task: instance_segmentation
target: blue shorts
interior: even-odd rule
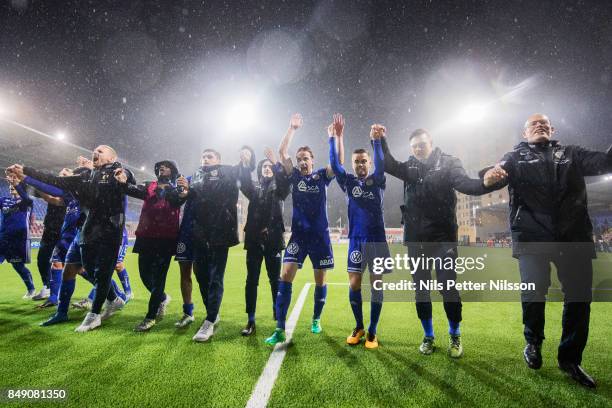
[[[297,264],[300,270],[307,255],[310,259],[314,269],[332,269],[334,266],[333,252],[328,231],[320,234],[314,233],[292,233],[291,237],[285,250],[283,259],[283,263],[293,263]]]
[[[78,231],[69,247],[65,256],[64,264],[83,264],[81,254],[81,247],[79,244],[79,237],[80,233]]]
[[[175,261],[182,262],[193,262],[194,258],[193,255],[191,233],[189,232],[185,232],[181,231],[178,238],[175,259]]]
[[[124,234],[122,243],[119,249],[118,255],[116,263],[122,263],[124,260],[127,253],[129,242],[128,236]]]
[[[375,258],[385,259],[390,257],[390,253],[387,241],[379,242],[372,242],[364,238],[350,238],[348,253],[347,268],[348,272],[359,273],[363,273],[368,268],[371,273],[375,273],[373,268]],[[381,273],[390,273],[391,270],[386,269]]]
[[[30,263],[31,258],[30,255],[31,250],[30,245],[30,239],[11,239],[11,237],[6,237],[6,239],[0,240],[0,259],[4,259],[10,263]]]
[[[66,259],[68,251],[68,249],[63,245],[59,244],[54,247],[54,249],[51,258],[51,262],[54,263],[52,262],[64,263]]]

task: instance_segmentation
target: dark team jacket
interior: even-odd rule
[[[510,214],[509,218],[513,244],[513,253],[515,257],[521,254],[564,249],[556,245],[528,244],[531,243],[585,243],[585,245],[577,244],[571,247],[582,248],[589,252],[590,256],[595,257],[594,245],[592,240],[593,228],[587,209],[587,197],[584,177],[612,172],[612,145],[606,153],[593,151],[574,145],[564,146],[553,140],[545,143],[531,144],[522,141],[512,151],[505,154],[500,163],[508,174],[508,179],[494,187],[498,189],[508,185]],[[487,169],[480,171],[482,176]]]
[[[261,176],[258,183],[254,184],[248,172],[242,172],[241,183],[241,191],[249,200],[247,220],[244,230],[245,234],[244,248],[248,250],[258,248],[268,251],[279,251],[285,248],[284,234],[285,230],[283,218],[283,202],[289,194],[290,184],[283,171],[283,176],[272,177],[271,180],[264,180]],[[258,175],[261,175],[261,162],[258,168]]]
[[[191,201],[191,208],[193,217],[192,232],[193,245],[203,245],[223,247],[230,247],[239,243],[237,221],[237,205],[239,188],[238,184],[241,177],[241,172],[245,171],[251,173],[253,166],[246,168],[239,164],[235,166],[225,165],[204,166],[197,169],[191,178],[187,200]]]
[[[120,245],[122,241],[125,222],[125,187],[114,178],[114,170],[122,166],[118,163],[110,163],[94,170],[75,176],[59,177],[24,166],[24,174],[67,191],[74,193],[81,205],[82,212],[87,214],[79,236],[79,244],[97,244]],[[124,169],[128,176],[129,183],[135,184],[133,176],[129,169]]]
[[[404,243],[417,242],[457,242],[456,197],[455,190],[468,195],[481,195],[493,190],[484,187],[482,180],[478,179],[471,179],[466,173],[459,159],[455,157],[444,153],[438,148],[434,149],[427,161],[423,163],[412,156],[405,162],[399,162],[391,155],[385,138],[381,138],[386,172],[404,181],[404,204],[401,208],[404,228]]]

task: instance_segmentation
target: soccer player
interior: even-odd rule
[[[248,319],[246,326],[240,333],[244,336],[250,336],[256,332],[255,317],[258,287],[262,261],[264,260],[272,294],[273,316],[276,316],[274,304],[278,288],[281,266],[281,252],[285,247],[283,213],[283,202],[289,193],[289,185],[286,177],[280,178],[279,182],[275,179],[272,167],[277,161],[272,149],[266,148],[265,154],[267,158],[259,162],[257,168],[258,184],[254,184],[249,173],[244,172],[241,180],[241,190],[249,200],[247,220],[244,229],[245,233],[244,246],[247,252],[246,256],[247,276],[245,288],[245,300]]]
[[[365,343],[365,348],[372,349],[378,348],[377,327],[382,307],[383,291],[374,289],[374,282],[381,279],[380,274],[374,274],[371,268],[374,256],[386,258],[390,256],[386,239],[383,216],[383,200],[385,185],[383,154],[380,139],[383,130],[373,126],[370,135],[373,140],[374,154],[374,173],[370,174],[372,163],[369,155],[365,149],[356,149],[352,155],[353,174],[348,174],[339,161],[336,145],[337,140],[343,137],[344,120],[341,114],[335,114],[333,123],[328,127],[330,160],[331,167],[341,188],[347,194],[350,240],[348,254],[349,300],[356,322],[356,326],[346,340],[348,345],[357,345],[365,335],[361,292],[362,276],[366,268],[370,268],[371,299],[370,322]]]
[[[29,220],[33,204],[24,187],[15,176],[11,174],[7,174],[10,196],[0,198],[2,214],[2,221],[0,225],[0,264],[5,260],[10,263],[20,276],[25,284],[27,291],[22,299],[31,299],[35,294],[35,289],[31,273],[25,265],[30,262],[30,253]]]
[[[66,209],[64,205],[54,205],[49,203],[48,198],[55,199],[50,196],[45,194],[40,194],[40,197],[48,203],[46,212],[43,222],[43,233],[40,242],[37,257],[37,266],[43,285],[40,291],[32,297],[32,300],[43,300],[48,298],[50,293],[51,256],[56,245],[60,239],[60,233],[64,219]]]
[[[385,140],[386,128],[379,125],[382,132],[381,142],[384,155],[385,172],[404,181],[404,204],[401,208],[404,227],[404,243],[408,248],[408,253],[411,258],[421,257],[439,260],[436,265],[436,278],[444,288],[441,293],[448,322],[449,344],[447,351],[450,358],[460,358],[463,354],[460,332],[460,323],[462,319],[462,306],[459,292],[454,287],[449,290],[447,282],[456,280],[455,261],[458,255],[457,248],[456,191],[471,195],[481,195],[489,192],[480,179],[472,179],[468,177],[459,159],[444,153],[438,148],[434,149],[431,135],[425,129],[416,129],[408,138],[413,155],[405,162],[399,162],[392,155]],[[429,262],[424,266],[410,272],[416,285],[416,310],[424,331],[424,339],[418,350],[425,356],[434,352],[434,336],[431,300],[429,290],[420,290],[420,282],[431,280],[431,266]]]
[[[53,196],[45,193],[46,188],[38,181],[26,176],[23,181],[24,183],[32,186],[42,193],[40,194],[48,204],[48,208],[57,206],[64,209],[64,218],[60,232],[60,237],[53,250],[51,258],[50,281],[50,294],[47,300],[38,307],[42,308],[57,306],[59,293],[62,279],[62,273],[67,252],[76,235],[80,216],[80,206],[78,201],[72,194],[64,192],[58,189],[57,193],[62,192],[62,196]],[[64,169],[60,172],[60,176],[66,176],[74,174],[68,169]]]
[[[591,388],[596,387],[596,382],[581,366],[582,358],[588,337],[593,275],[592,259],[596,257],[593,239],[593,228],[588,212],[585,176],[593,176],[612,172],[612,145],[606,153],[593,151],[574,145],[563,145],[552,138],[555,131],[548,116],[541,114],[532,114],[525,122],[522,141],[512,151],[505,154],[499,164],[485,174],[484,179],[485,185],[501,188],[508,184],[510,199],[510,228],[512,236],[513,257],[518,259],[521,283],[535,283],[535,290],[521,292],[523,322],[526,345],[523,354],[529,368],[538,369],[542,366],[541,348],[544,339],[545,309],[546,294],[551,283],[550,264],[555,264],[564,295],[561,340],[558,349],[557,359],[559,368],[579,384]]]
[[[17,177],[22,181],[33,186],[43,194],[55,197],[62,197],[71,204],[72,212],[66,212],[63,228],[64,234],[64,242],[68,243],[70,237],[71,225],[75,224],[75,235],[70,243],[64,256],[60,258],[57,252],[63,252],[61,248],[54,252],[56,261],[63,263],[62,281],[59,292],[59,302],[56,313],[39,325],[48,326],[68,321],[68,310],[71,298],[75,288],[75,278],[79,274],[95,286],[95,280],[93,274],[85,272],[82,267],[81,246],[79,242],[79,233],[85,218],[84,213],[86,209],[82,207],[76,198],[75,194],[65,192],[57,187],[49,185],[31,177],[18,172]],[[125,296],[119,289],[116,284],[112,281],[113,296],[107,297],[107,307],[102,314],[101,319],[103,320],[109,317],[117,310],[121,308],[121,302],[125,300]],[[92,169],[81,167],[71,171],[65,168],[59,176],[83,175],[87,176]],[[79,216],[75,217],[77,206],[81,210]]]
[[[183,303],[183,314],[180,320],[175,323],[175,327],[180,328],[185,328],[195,321],[194,314],[194,305],[192,299],[192,274],[193,260],[192,241],[193,219],[192,202],[188,200],[183,207],[183,216],[180,224],[179,235],[176,250],[175,261],[179,262],[180,278],[180,286]],[[191,177],[187,177],[188,184],[190,181]]]
[[[309,146],[299,147],[296,154],[297,168],[293,167],[292,161],[288,153],[289,146],[296,130],[302,126],[303,122],[301,115],[295,114],[291,117],[288,130],[282,140],[279,150],[282,166],[275,166],[275,174],[278,178],[279,172],[285,172],[291,184],[293,207],[291,237],[284,254],[283,265],[276,302],[277,320],[277,327],[273,334],[265,340],[266,344],[273,346],[286,340],[285,331],[285,322],[292,295],[292,283],[305,258],[309,256],[313,266],[315,279],[314,304],[311,332],[317,334],[322,331],[320,320],[327,293],[327,287],[325,283],[326,271],[334,266],[333,252],[330,240],[326,204],[326,191],[334,176],[330,166],[314,171],[313,152]]]
[[[254,168],[254,155],[250,148],[243,148],[240,153],[240,164],[234,166],[222,165],[220,153],[211,149],[205,149],[202,154],[202,166],[192,175],[187,200],[191,202],[193,214],[192,236],[195,273],[207,314],[206,318],[193,339],[197,342],[206,342],[213,336],[215,327],[219,320],[219,312],[223,295],[223,283],[229,248],[239,243],[237,225],[238,182],[243,171],[250,173]]]
[[[13,172],[22,172],[46,183],[53,185],[77,195],[82,206],[88,208],[87,217],[79,235],[80,239],[82,260],[86,271],[95,275],[97,291],[91,310],[76,331],[81,332],[92,330],[101,325],[101,311],[107,297],[115,298],[114,294],[110,289],[117,254],[121,245],[125,219],[125,190],[113,176],[122,168],[120,163],[116,162],[117,154],[110,146],[100,145],[92,152],[92,158],[94,169],[90,177],[82,176],[57,177],[37,171],[31,168],[14,165],[8,169]],[[122,307],[124,302],[120,300],[107,303],[107,309],[114,309]]]
[[[179,231],[179,222],[181,199],[186,197],[188,193],[188,183],[184,177],[179,177],[178,169],[175,163],[168,160],[164,160],[155,164],[154,168],[157,176],[157,181],[138,185],[127,184],[127,194],[144,201],[136,234],[136,240],[133,251],[138,254],[139,271],[142,281],[151,294],[147,313],[144,319],[134,330],[138,332],[148,331],[159,321],[163,318],[171,297],[165,293],[166,279],[171,260],[176,250],[176,242]],[[127,175],[121,171],[116,177],[120,183],[127,183]]]

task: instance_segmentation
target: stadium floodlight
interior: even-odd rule
[[[146,166],[145,168],[145,166],[141,166],[140,169],[140,171],[145,171]]]
[[[252,101],[247,99],[238,101],[230,105],[225,115],[225,128],[231,132],[241,132],[253,128],[256,124],[257,117],[256,104]]]
[[[485,104],[479,104],[473,103],[467,105],[462,109],[458,115],[458,121],[465,124],[470,124],[478,122],[482,120],[486,116],[487,110]]]
[[[56,135],[57,140],[60,140],[61,141],[65,139],[66,138],[66,134],[63,132],[58,132]]]

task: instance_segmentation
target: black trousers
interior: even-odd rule
[[[224,277],[229,247],[221,247],[196,246],[194,249],[194,262],[193,266],[195,275],[199,285],[200,291],[207,314],[206,320],[213,322],[217,319],[223,296],[224,288]]]
[[[524,327],[524,335],[527,342],[540,345],[544,339],[545,313],[545,306],[546,296],[551,283],[551,262],[555,264],[564,295],[564,303],[562,319],[562,332],[560,344],[558,348],[558,360],[580,364],[582,360],[582,355],[587,343],[590,317],[590,305],[592,298],[593,269],[591,255],[578,255],[569,253],[565,255],[524,254],[519,256],[519,266],[522,283],[535,283],[535,291],[523,291],[521,295]]]
[[[447,290],[447,281],[452,281],[456,280],[456,272],[454,267],[457,256],[457,250],[456,246],[445,243],[428,243],[421,246],[416,245],[407,247],[411,258],[432,258],[441,259],[442,262],[428,262],[429,264],[419,268],[411,275],[416,285],[415,296],[417,314],[420,320],[432,318],[432,307],[431,298],[429,290],[424,290],[420,288],[420,282],[425,282],[432,279],[432,270],[435,266],[436,272],[436,279],[438,283],[442,283],[444,289],[439,292],[443,299],[443,303],[447,318],[453,322],[462,322],[462,305],[460,295],[457,289],[453,288]],[[446,267],[451,263],[443,261],[451,257],[453,267]]]
[[[111,282],[113,275],[119,249],[119,243],[113,244],[99,243],[85,244],[81,246],[81,254],[84,268],[88,273],[93,275],[96,287],[96,294],[92,306],[91,312],[99,314],[106,299],[112,301],[117,297],[111,287]]]
[[[172,255],[161,254],[155,251],[139,252],[138,259],[139,271],[142,282],[149,291],[151,295],[149,301],[146,318],[151,319],[155,319],[159,306],[166,299],[165,290],[165,286]]]
[[[265,264],[271,291],[273,315],[276,295],[278,291],[278,287],[280,276],[282,260],[281,254],[279,250],[269,250],[259,247],[247,249],[246,261],[247,275],[245,289],[246,314],[255,314],[256,308],[258,288],[262,262],[265,260]]]
[[[43,285],[49,288],[50,286],[50,278],[51,258],[55,245],[54,241],[45,241],[40,241],[39,251],[37,257],[37,264]]]

